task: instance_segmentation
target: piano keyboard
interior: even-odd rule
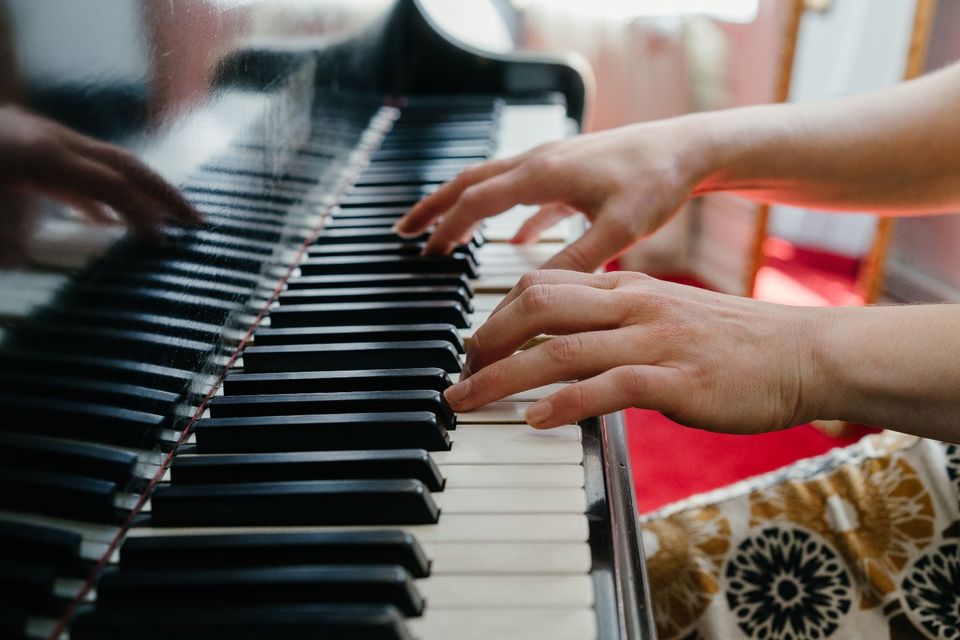
[[[322,114],[310,140],[281,182],[264,189],[249,141],[200,168],[183,189],[209,218],[204,229],[169,231],[171,245],[135,258],[129,245],[108,250],[90,276],[61,293],[55,275],[43,281],[55,300],[18,296],[5,309],[8,315],[40,310],[35,321],[11,330],[0,361],[0,405],[11,420],[0,432],[5,490],[0,497],[0,540],[19,553],[0,552],[0,581],[20,590],[13,602],[0,606],[0,636],[58,637],[69,617],[70,638],[236,637],[327,632],[329,637],[466,640],[476,638],[579,640],[614,637],[610,543],[600,543],[588,513],[606,509],[598,423],[535,432],[522,421],[526,406],[559,386],[531,390],[469,413],[454,414],[441,393],[459,374],[466,342],[522,274],[542,263],[573,235],[570,223],[547,233],[539,244],[519,247],[505,243],[529,212],[521,207],[492,221],[450,257],[420,258],[423,239],[401,240],[389,228],[409,205],[469,164],[565,135],[564,108],[548,104],[509,105],[494,99],[422,100],[375,112],[362,136],[359,117]],[[96,355],[113,346],[124,356]]]

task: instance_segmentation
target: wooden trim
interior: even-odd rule
[[[883,291],[886,272],[886,259],[896,220],[889,216],[883,216],[878,219],[875,238],[870,250],[865,258],[858,275],[858,286],[867,304],[873,304],[878,300]],[[916,0],[914,21],[909,50],[903,80],[910,80],[922,74],[925,69],[930,37],[936,9],[937,0]]]
[[[773,102],[784,103],[788,101],[799,32],[802,17],[806,7],[806,0],[793,0],[779,52],[780,63]],[[769,219],[769,204],[760,204],[757,208],[757,216],[750,265],[746,278],[745,287],[746,295],[754,296],[757,275],[764,261],[763,245],[766,238]]]

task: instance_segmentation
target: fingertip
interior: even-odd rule
[[[527,410],[524,417],[526,422],[532,427],[540,429],[549,428],[550,424],[548,422],[553,413],[553,407],[551,402],[547,400],[541,400],[531,405]]]

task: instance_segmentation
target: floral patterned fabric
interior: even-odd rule
[[[755,638],[767,640],[833,639],[864,638],[898,640],[905,638],[960,639],[960,447],[888,432],[868,437],[853,446],[666,507],[642,518],[642,532],[658,630],[661,639]]]

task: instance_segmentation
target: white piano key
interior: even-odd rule
[[[493,638],[500,640],[594,640],[597,636],[596,614],[591,607],[580,608],[552,609],[439,609],[419,618],[412,618],[407,621],[408,628],[418,640],[489,640]]]
[[[463,424],[450,434],[455,444],[450,451],[438,451],[430,454],[439,465],[450,464],[579,464],[584,456],[580,438],[581,433],[579,425],[566,425],[548,430],[536,430],[526,425],[484,424],[477,425]]]
[[[586,574],[592,566],[590,545],[585,542],[563,543],[539,543],[426,543],[422,545],[426,554],[431,560],[431,575],[457,574],[464,575],[491,575],[504,574],[509,575],[532,574]]]
[[[522,401],[509,401],[504,400],[490,403],[478,409],[468,412],[461,412],[457,413],[458,424],[515,424],[524,422],[524,414],[531,403]]]
[[[540,487],[567,488],[578,488],[584,486],[584,474],[582,466],[575,464],[529,464],[525,465],[507,464],[502,465],[488,464],[449,464],[439,466],[446,481],[445,490],[472,488],[497,487],[531,488]]]
[[[505,296],[501,294],[483,293],[478,293],[472,299],[473,308],[479,311],[492,311],[503,300]]]
[[[132,537],[178,535],[277,533],[331,531],[403,530],[412,534],[423,544],[450,543],[525,543],[588,542],[589,531],[585,514],[442,514],[437,524],[408,526],[280,527],[135,527],[127,534]]]
[[[436,609],[455,608],[461,609],[484,608],[515,608],[538,607],[562,609],[570,607],[591,607],[594,599],[591,577],[584,575],[560,576],[455,576],[439,575],[416,581],[416,586],[427,601],[427,614],[428,618]]]
[[[564,388],[569,383],[554,383],[531,389],[506,397],[503,401],[516,402],[534,402],[558,392]]]
[[[468,488],[466,489],[452,489],[434,493],[433,498],[444,514],[460,513],[464,514],[525,513],[560,513],[583,514],[586,510],[586,497],[582,488]]]

